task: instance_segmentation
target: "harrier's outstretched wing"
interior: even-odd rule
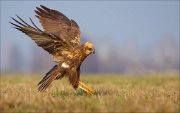
[[[31,19],[30,19],[32,23],[34,26],[35,27],[31,26],[24,21],[19,17],[17,16],[20,21],[16,20],[17,19],[12,18],[17,24],[10,22],[10,23],[15,26],[13,27],[21,31],[32,38],[36,43],[36,44],[44,49],[54,56],[59,56],[63,56],[63,54],[63,52],[67,54],[72,47],[67,41],[51,33],[47,33],[41,30],[35,25]],[[62,57],[62,59],[63,61],[63,57]],[[60,60],[59,58],[58,60]]]
[[[36,16],[39,20],[45,31],[45,32],[50,33],[56,34],[58,36],[70,43],[73,47],[81,45],[80,44],[80,30],[76,22],[73,20],[68,19],[65,15],[60,12],[56,10],[50,9],[44,6],[40,5],[42,7],[37,7],[37,11],[36,9],[35,11],[37,15]]]

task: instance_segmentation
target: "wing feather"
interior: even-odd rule
[[[68,19],[64,14],[56,10],[50,9],[44,6],[40,5],[42,7],[36,7],[35,14],[36,12],[36,16],[39,20],[45,31],[46,32],[55,34],[60,37],[64,39],[68,42],[73,46],[79,46],[80,44],[80,30],[78,24],[73,20]]]
[[[34,27],[29,25],[30,24],[28,24],[18,16],[17,16],[20,21],[19,21],[14,18],[12,18],[17,24],[10,22],[14,27],[15,28],[21,31],[30,37],[31,37],[31,39],[35,41],[36,44],[44,49],[50,53],[48,54],[51,54],[55,56],[59,56],[58,55],[63,57],[61,51],[67,50],[66,54],[67,53],[72,49],[72,46],[67,42],[63,39],[59,37],[54,34],[50,33],[47,33],[41,30],[35,25],[31,19],[30,18],[31,23],[35,26]]]

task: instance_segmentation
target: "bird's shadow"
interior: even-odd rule
[[[78,90],[75,92],[61,91],[56,91],[51,94],[55,97],[60,97],[75,96],[103,96],[110,95],[110,92],[107,90],[95,90],[93,94],[91,95],[88,94],[82,90]]]

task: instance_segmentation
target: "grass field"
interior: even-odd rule
[[[86,83],[95,90],[95,94],[91,96],[87,95],[81,90],[79,89],[75,92],[66,79],[58,80],[54,81],[47,91],[43,93],[37,92],[37,83],[43,78],[39,76],[1,76],[0,91],[0,111],[3,112],[180,112],[179,103],[180,105],[179,82],[179,76],[177,75],[172,76],[164,75],[160,75],[156,75],[148,76],[121,76],[111,75],[101,76],[81,76],[81,81]]]

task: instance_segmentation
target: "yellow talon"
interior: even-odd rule
[[[93,92],[93,89],[89,87],[82,82],[79,82],[80,84],[86,88],[91,92]]]
[[[94,93],[93,89],[85,85],[84,83],[80,82],[79,83],[80,86],[78,87],[80,88],[90,95],[92,95]]]

